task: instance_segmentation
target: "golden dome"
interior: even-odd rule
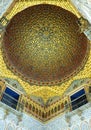
[[[87,57],[88,47],[88,43],[87,39],[83,33],[80,34],[78,25],[77,24],[77,18],[75,15],[68,11],[60,7],[54,5],[44,4],[39,4],[41,5],[36,5],[28,8],[18,13],[13,17],[9,23],[6,28],[6,32],[4,33],[3,42],[3,53],[5,61],[5,62],[10,69],[17,74],[18,74],[23,78],[30,83],[40,85],[53,85],[58,84],[66,80],[72,76],[76,73],[83,67]]]

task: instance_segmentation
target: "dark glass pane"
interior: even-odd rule
[[[81,97],[71,103],[72,105],[72,110],[74,110],[87,103],[88,102],[86,96],[87,95],[85,95]]]

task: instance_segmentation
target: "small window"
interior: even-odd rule
[[[0,92],[2,90],[2,86],[0,84]]]
[[[45,118],[47,118],[47,113],[45,113]]]
[[[4,94],[3,92],[2,100],[1,101],[11,107],[15,109],[16,109],[19,97],[19,94],[7,87],[6,88]]]
[[[27,109],[28,105],[28,104],[27,101],[25,106]]]
[[[68,104],[66,100],[65,102],[65,109],[69,108],[68,107]]]
[[[39,110],[39,116],[41,116],[41,110]]]
[[[30,103],[29,108],[30,111],[32,107]]]
[[[57,112],[57,107],[56,108],[55,106],[54,111]]]
[[[61,109],[64,109],[64,104],[62,102],[61,107]]]
[[[59,104],[58,106],[58,110],[59,112],[61,108]]]
[[[74,94],[69,98],[71,98],[72,110],[74,110],[87,103],[88,102],[87,99],[85,92],[85,90],[83,89],[79,91]]]
[[[53,113],[53,108],[51,111],[52,115]]]
[[[49,109],[48,116],[50,116],[50,111]]]
[[[45,118],[45,115],[43,111],[42,114],[42,118]]]
[[[34,112],[35,111],[35,107],[33,105],[32,111]]]
[[[89,93],[91,93],[91,86],[89,86]]]

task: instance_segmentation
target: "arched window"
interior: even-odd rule
[[[49,109],[48,116],[50,116],[50,111]]]
[[[52,108],[51,110],[51,114],[53,114],[54,113]]]
[[[26,101],[25,107],[28,108],[28,103]]]
[[[45,114],[45,118],[47,118],[47,111]]]
[[[43,111],[42,114],[42,118],[46,117],[45,116]]]
[[[61,109],[64,109],[64,104],[62,102],[61,107]]]
[[[33,105],[32,109],[33,113],[35,111],[35,107]]]
[[[24,108],[26,104],[24,98],[21,102],[21,104],[22,110]]]
[[[66,100],[65,102],[65,109],[69,108],[68,107],[68,104]]]
[[[36,114],[38,114],[38,109],[36,107]]]
[[[39,110],[39,116],[41,116],[41,110]]]
[[[30,103],[29,108],[30,111],[32,109],[32,105]]]
[[[55,106],[54,111],[57,112],[57,107],[56,108]]]
[[[91,93],[91,86],[89,86],[89,93]]]
[[[0,92],[2,90],[2,86],[0,84]]]
[[[60,111],[61,107],[62,106],[58,105],[58,111]]]

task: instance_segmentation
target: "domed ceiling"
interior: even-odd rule
[[[84,34],[80,33],[80,30],[77,24],[78,18],[82,17],[81,16],[78,11],[75,10],[75,9],[70,2],[71,1],[59,0],[46,0],[44,3],[43,0],[31,1],[24,1],[18,0],[20,1],[14,1],[14,2],[6,12],[1,19],[0,24],[5,25],[5,30],[3,37],[0,35],[1,37],[0,42],[4,45],[1,47],[0,45],[0,78],[5,79],[10,79],[10,80],[7,85],[10,85],[16,88],[16,80],[24,90],[27,96],[31,99],[42,105],[54,103],[56,107],[59,102],[58,103],[58,99],[62,99],[62,102],[65,96],[66,90],[70,90],[70,86],[74,83],[73,86],[73,90],[76,86],[80,85],[73,81],[75,81],[88,78],[91,78],[91,50],[88,48],[90,47],[88,42]],[[57,76],[57,81],[55,78],[51,80],[49,80],[49,76],[46,81],[36,79],[33,77],[38,77],[36,76],[32,77],[34,75],[30,75],[31,77],[25,75],[26,70],[25,72],[23,65],[24,67],[25,59],[30,59],[32,57],[32,61],[36,62],[40,68],[41,64],[47,63],[49,63],[47,60],[49,57],[47,53],[46,54],[47,58],[37,58],[41,55],[41,57],[43,57],[41,54],[45,55],[45,54],[41,53],[41,51],[35,52],[37,51],[33,51],[27,53],[26,46],[27,44],[27,49],[31,46],[35,45],[36,44],[37,44],[36,48],[40,45],[45,48],[46,47],[47,48],[51,46],[49,45],[53,45],[49,48],[53,50],[53,46],[57,45],[57,47],[60,52],[56,51],[51,51],[51,57],[52,63],[51,67],[56,63],[57,68],[60,64],[60,66],[65,68],[69,65],[69,69],[67,68],[68,72],[70,69],[70,73],[63,73],[66,74],[62,77]],[[34,12],[33,8],[37,9],[36,14],[40,14],[37,12],[39,7],[38,6],[44,7],[38,11],[42,14],[44,14],[42,9],[45,8],[45,14],[48,13],[51,15],[51,11],[49,9],[50,13],[46,10],[50,5],[50,8],[55,10],[52,14],[52,19],[50,20],[52,24],[45,24],[49,19],[46,15],[44,23],[38,19],[38,15],[33,15],[33,13],[30,13],[31,8],[32,8],[32,12]],[[33,22],[35,20],[31,20],[32,26],[31,27],[28,21],[30,17],[28,13],[32,15],[31,17],[36,17],[37,21]],[[34,40],[31,40],[32,42],[26,38],[31,38],[28,36],[32,34]],[[62,59],[59,65],[58,64],[57,60],[58,56]],[[59,34],[59,31],[55,31],[54,26],[55,28],[57,27],[61,29]],[[46,26],[47,29],[46,29],[42,29],[41,33],[41,36],[40,33],[40,26],[43,28]],[[39,38],[34,39],[37,34],[41,40],[37,39]],[[21,55],[24,56],[24,53],[28,55],[20,58]],[[28,9],[26,16],[25,17],[24,13]],[[61,24],[58,24],[59,23],[57,19],[56,20],[57,16],[59,20]],[[34,63],[29,61],[26,65],[31,65],[28,63]],[[53,35],[52,34],[49,40],[49,37],[51,31]],[[61,40],[57,40],[59,35]],[[53,53],[58,55],[53,57]],[[37,56],[35,61],[34,59],[36,54],[37,54]],[[57,10],[65,10],[62,12]],[[56,40],[52,40],[52,37],[56,39]],[[8,53],[11,49],[12,53]],[[41,24],[36,24],[40,21]],[[54,31],[58,33],[58,34],[53,33]],[[44,73],[46,69],[44,68],[43,74]],[[38,109],[40,109],[40,106],[37,106]],[[50,105],[49,109],[53,108]],[[54,71],[53,67],[52,69],[52,73]],[[62,20],[65,24],[61,23]],[[24,37],[26,41],[25,43],[24,41]],[[35,46],[34,46],[33,50],[35,50]],[[28,54],[31,54],[30,58],[28,58],[30,55]],[[3,44],[2,42],[2,37],[3,38]],[[34,71],[34,66],[30,68],[33,68]],[[24,17],[24,22],[22,22]],[[6,25],[8,20],[8,25]],[[16,59],[16,64],[14,61]],[[58,12],[62,15],[58,15],[59,13]],[[33,35],[35,33],[36,32],[36,35]],[[20,68],[18,68],[19,66],[20,63]],[[41,75],[42,79],[44,78]],[[55,20],[57,24],[55,24]],[[22,24],[22,28],[21,30],[21,26]],[[35,117],[35,113],[33,116]],[[72,68],[71,67],[74,67],[74,69]],[[50,29],[48,29],[49,26]],[[65,71],[65,69],[62,70]],[[18,86],[17,89],[19,89]],[[43,111],[43,109],[40,110]],[[46,112],[45,109],[44,112]],[[46,5],[47,7],[44,6]],[[21,15],[18,14],[23,14]],[[16,19],[14,18],[17,17]],[[29,30],[34,30],[32,31]],[[52,31],[49,30],[54,30]],[[28,35],[25,34],[27,33]],[[29,47],[28,45],[29,42]],[[36,49],[37,50],[40,48]],[[3,54],[2,52],[3,49]],[[41,46],[40,49],[41,50]]]
[[[77,24],[77,19],[78,19],[75,15],[68,11],[60,7],[53,5],[45,4],[42,4],[38,5],[32,6],[16,14],[10,21],[6,28],[6,32],[4,33],[3,42],[3,54],[5,62],[10,69],[16,74],[20,75],[22,78],[30,83],[38,85],[53,85],[61,83],[66,80],[68,79],[79,71],[84,65],[86,61],[88,53],[88,41],[84,34],[79,32],[79,28]]]

